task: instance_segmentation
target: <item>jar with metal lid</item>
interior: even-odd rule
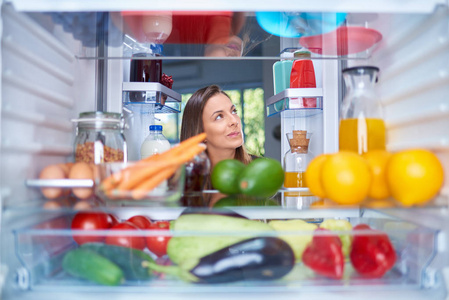
[[[86,112],[80,113],[79,118],[72,121],[77,123],[75,143],[75,162],[82,162],[98,164],[108,162],[127,162],[127,145],[123,134],[124,122],[121,114],[117,113],[112,113],[97,111],[92,112]]]

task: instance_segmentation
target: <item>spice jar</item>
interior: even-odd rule
[[[117,113],[110,113],[98,111],[86,112],[80,113],[79,118],[71,121],[77,122],[75,145],[75,162],[82,162],[98,164],[108,162],[127,162],[127,147],[123,132],[124,123],[121,114]]]

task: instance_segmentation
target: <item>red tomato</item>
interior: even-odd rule
[[[108,229],[113,226],[113,217],[109,214],[101,212],[88,212],[84,211],[82,212],[78,212],[74,217],[71,224],[71,230],[104,230]],[[106,238],[103,236],[95,236],[89,235],[77,234],[73,235],[73,239],[79,244],[83,244],[89,242],[101,242]]]
[[[128,219],[127,222],[130,222],[137,226],[138,228],[143,229],[149,229],[151,225],[151,221],[148,217],[140,215],[136,215]]]
[[[117,232],[114,232],[107,236],[105,242],[107,244],[115,245],[120,246],[142,250],[145,248],[145,240],[142,236],[132,235],[121,234],[120,236]],[[112,231],[123,231],[123,230],[130,231],[138,231],[140,230],[137,226],[132,223],[125,221],[114,226],[109,229]]]
[[[159,257],[167,254],[167,245],[171,237],[169,236],[159,236],[156,235],[152,236],[147,236],[146,239],[146,244],[148,249],[153,253]],[[151,224],[150,230],[169,230],[170,224],[168,221],[156,221]]]

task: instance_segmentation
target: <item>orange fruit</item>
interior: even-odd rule
[[[321,183],[321,171],[323,163],[327,159],[329,155],[325,154],[321,154],[313,159],[309,164],[306,170],[305,177],[306,186],[307,186],[312,194],[317,197],[325,199],[326,195]]]
[[[410,149],[398,152],[392,155],[387,165],[386,174],[389,187],[393,197],[404,206],[422,205],[426,203],[436,196],[443,185],[444,177],[444,172],[443,167],[437,156],[429,150],[421,149]]]
[[[369,190],[368,197],[380,200],[385,199],[391,196],[388,185],[386,177],[386,169],[387,163],[390,157],[391,157],[391,153],[385,150],[372,150],[362,154],[368,164],[370,168],[372,177],[372,181],[371,186]]]
[[[371,185],[372,175],[368,164],[364,158],[355,152],[345,151],[341,151],[328,157],[323,163],[321,172],[322,176],[322,183],[326,196],[331,200],[339,204],[348,205],[353,205],[361,203],[367,196]]]

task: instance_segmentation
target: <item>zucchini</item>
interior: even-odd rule
[[[72,276],[92,281],[101,284],[111,286],[119,285],[124,282],[124,275],[122,270],[118,266],[108,259],[92,251],[80,248],[69,251],[64,257],[62,263],[63,270]]]
[[[110,260],[121,268],[125,276],[126,280],[149,280],[151,277],[151,272],[148,268],[147,262],[155,262],[150,255],[140,250],[126,247],[105,244],[103,243],[85,243],[79,248],[93,251]]]

